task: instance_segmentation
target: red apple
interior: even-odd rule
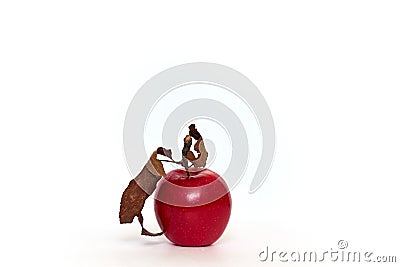
[[[228,223],[230,217],[232,204],[229,189],[224,180],[217,174],[208,169],[198,168],[189,168],[189,177],[184,169],[179,169],[169,172],[166,177],[161,180],[157,186],[154,205],[157,220],[166,237],[175,244],[183,246],[205,246],[210,245],[217,241],[223,233]]]

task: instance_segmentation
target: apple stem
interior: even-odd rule
[[[181,165],[181,162],[176,161],[172,160],[159,160],[162,162],[168,162],[177,164]]]

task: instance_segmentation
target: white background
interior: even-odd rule
[[[400,5],[398,1],[276,1],[272,2],[196,1],[141,1],[79,1],[1,1],[0,6],[0,226],[1,266],[264,266],[272,264],[258,261],[258,255],[266,246],[278,250],[328,250],[335,247],[339,239],[348,240],[350,249],[375,251],[377,255],[398,255],[399,223],[398,213],[400,168],[400,104]],[[241,185],[233,191],[233,213],[226,232],[216,245],[206,248],[182,248],[170,245],[164,237],[152,238],[140,237],[138,224],[118,225],[118,212],[121,193],[131,178],[125,165],[122,144],[122,134],[125,112],[136,90],[148,79],[160,71],[179,64],[198,61],[214,62],[229,66],[248,76],[261,90],[269,105],[275,121],[277,140],[277,148],[274,164],[265,185],[254,196],[246,193],[252,177],[245,177]],[[157,226],[150,201],[145,208],[145,221],[149,229],[156,230]]]

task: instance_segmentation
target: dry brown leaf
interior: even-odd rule
[[[137,216],[142,228],[142,235],[157,236],[162,234],[162,232],[158,233],[152,233],[145,229],[143,225],[143,217],[141,212],[144,206],[146,199],[155,191],[157,182],[161,179],[161,177],[166,175],[161,161],[156,158],[158,154],[171,158],[172,151],[161,147],[154,151],[146,164],[139,174],[132,180],[130,182],[123,194],[121,199],[119,217],[121,224],[126,223],[132,223],[133,219]]]
[[[204,142],[201,137],[196,143],[194,147],[194,148],[198,154],[198,156],[193,160],[189,159],[195,168],[196,167],[205,167],[206,165],[207,160],[208,156],[208,153],[205,147]]]
[[[197,153],[197,157],[194,156],[193,152],[191,152],[192,157],[191,158],[187,157],[188,160],[192,163],[194,167],[205,167],[208,156],[208,153],[205,147],[203,139],[201,135],[198,131],[195,126],[195,124],[191,124],[189,127],[189,135],[195,139],[196,140],[197,140],[194,146],[194,149]]]

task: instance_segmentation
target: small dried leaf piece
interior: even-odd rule
[[[194,160],[190,160],[194,167],[198,168],[199,167],[205,167],[206,165],[207,160],[208,156],[208,153],[205,147],[204,143],[202,139],[199,139],[196,143],[194,147],[195,151],[199,154],[198,155]]]
[[[141,212],[144,206],[146,199],[155,191],[157,182],[161,179],[161,177],[166,175],[161,161],[157,159],[157,154],[162,155],[172,159],[172,154],[171,150],[160,147],[155,151],[153,152],[149,160],[139,174],[132,180],[130,182],[123,194],[121,199],[119,217],[121,224],[126,223],[132,223],[133,219],[137,216],[142,229],[141,235],[156,236],[164,234],[162,233],[152,233],[145,229],[143,225],[143,217]]]
[[[193,152],[192,151],[188,151],[186,155],[186,158],[190,161],[194,161],[196,158]]]
[[[205,167],[208,156],[208,153],[205,147],[203,139],[201,135],[198,131],[195,126],[195,124],[191,124],[189,127],[189,135],[195,139],[196,140],[197,140],[194,146],[194,150],[195,150],[199,156],[195,157],[192,151],[188,158],[187,159],[193,164],[194,167]]]
[[[172,161],[172,151],[170,149],[166,149],[162,147],[158,147],[157,152],[157,154],[165,156],[171,159]]]
[[[195,139],[196,140],[198,140],[203,137],[201,135],[198,131],[195,126],[195,124],[191,124],[189,127],[189,135]]]

